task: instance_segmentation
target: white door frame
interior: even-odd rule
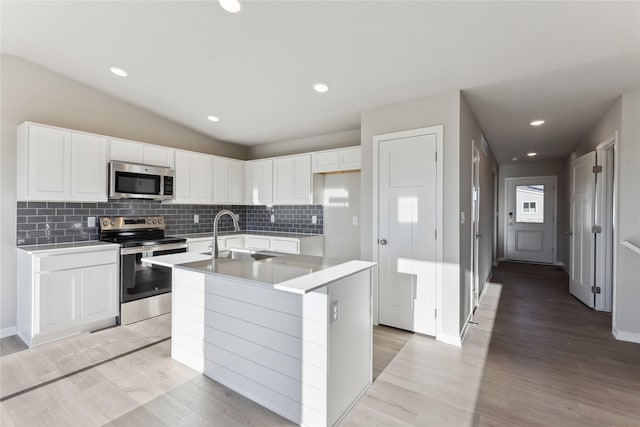
[[[443,304],[442,295],[443,260],[443,159],[443,125],[428,127],[373,136],[373,153],[372,184],[373,192],[372,203],[373,207],[372,218],[372,260],[377,263],[378,259],[379,217],[379,146],[382,141],[413,137],[428,134],[437,134],[436,153],[437,158],[436,165],[436,231],[437,235],[436,244],[436,309],[439,314],[436,318],[436,339],[442,336],[442,328],[441,316]],[[378,293],[379,289],[378,282],[378,272],[377,267],[373,275],[374,279],[373,290],[374,324],[378,324]]]
[[[506,177],[504,186],[505,190],[504,199],[504,222],[503,226],[504,230],[503,236],[504,254],[506,260],[509,260],[507,248],[508,242],[508,195],[509,182],[524,179],[544,179],[553,178],[553,194],[554,206],[552,231],[553,229],[552,243],[553,259],[552,264],[558,264],[557,257],[558,257],[557,250],[557,211],[558,207],[557,198],[557,175],[550,175],[548,176],[533,176],[511,177]]]
[[[603,171],[596,176],[596,191],[594,203],[594,224],[601,226],[603,232],[596,235],[596,244],[595,248],[596,254],[594,265],[595,270],[594,279],[594,285],[601,287],[601,294],[595,294],[594,309],[600,311],[613,311],[613,298],[616,263],[617,249],[617,226],[616,222],[617,208],[616,204],[617,198],[616,192],[618,165],[618,151],[617,147],[618,131],[616,130],[599,144],[596,147],[596,165],[601,166]],[[607,213],[605,204],[603,201],[608,191],[612,191],[612,212]],[[607,165],[611,148],[614,148],[613,163],[613,171],[609,171]],[[610,241],[610,245],[605,244]]]

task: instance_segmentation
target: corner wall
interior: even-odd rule
[[[475,237],[472,230],[472,180],[473,144],[475,143],[480,155],[479,170],[479,233],[483,236],[478,245],[478,267],[479,285],[478,294],[480,295],[485,284],[490,274],[492,266],[492,249],[495,218],[493,202],[493,174],[497,172],[497,164],[489,147],[485,154],[481,147],[482,130],[478,122],[462,95],[460,105],[460,211],[465,213],[466,219],[465,224],[460,224],[460,308],[460,325],[462,330],[471,313],[471,292],[473,276],[472,267],[472,248]]]
[[[362,159],[361,182],[361,256],[363,260],[372,260],[373,241],[378,237],[372,228],[373,198],[374,185],[373,178],[373,137],[377,135],[439,125],[444,127],[443,159],[444,183],[444,242],[443,297],[444,305],[439,316],[442,323],[443,334],[452,338],[459,338],[461,329],[459,312],[460,304],[460,232],[459,224],[460,195],[460,123],[459,119],[460,107],[460,92],[456,91],[363,111],[361,115],[361,137]],[[377,317],[377,306],[374,312]]]
[[[0,333],[9,335],[16,324],[16,256],[14,247],[16,240],[16,152],[17,126],[26,120],[117,137],[241,159],[246,158],[246,147],[217,141],[183,126],[125,102],[85,85],[18,57],[2,54],[0,58],[1,74],[1,113],[0,158],[1,192],[0,209],[2,221],[0,232]]]

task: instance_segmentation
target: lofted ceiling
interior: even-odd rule
[[[358,129],[362,110],[453,90],[463,91],[500,163],[535,150],[548,159],[564,157],[621,92],[640,89],[640,2],[563,2],[245,1],[245,9],[237,15],[224,12],[215,1],[32,1],[1,1],[1,52],[22,57],[217,139],[245,145],[257,145]],[[323,95],[313,92],[312,83],[320,80],[329,82],[331,90]],[[130,72],[127,78],[116,78],[107,68],[115,63]],[[548,123],[533,130],[527,123],[540,116]],[[207,120],[208,114],[221,117],[217,124]]]

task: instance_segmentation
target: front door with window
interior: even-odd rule
[[[555,196],[556,176],[543,177],[507,178],[506,183],[507,196],[506,227],[506,257],[510,260],[531,262],[554,263],[555,241]]]

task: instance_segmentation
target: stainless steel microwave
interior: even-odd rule
[[[174,198],[175,171],[170,168],[148,165],[115,161],[109,162],[109,198],[116,199],[138,198],[145,199],[170,200]]]

